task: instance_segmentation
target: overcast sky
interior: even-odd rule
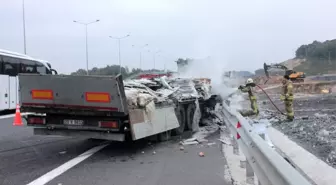
[[[116,0],[25,0],[27,48],[27,54],[42,59],[48,60],[58,72],[69,73],[81,68],[86,68],[85,49],[85,29],[83,25],[75,24],[73,20],[88,22],[99,18],[100,22],[88,26],[89,54],[89,67],[102,67],[110,64],[118,64],[118,49],[116,40],[112,40],[108,36],[122,36],[130,34],[131,36],[121,41],[121,60],[123,66],[127,65],[131,68],[139,67],[139,57],[140,49],[132,47],[132,45],[141,46],[145,44],[149,44],[148,48],[151,52],[144,50],[142,68],[154,68],[153,51],[162,51],[156,58],[156,68],[163,69],[165,64],[168,69],[176,69],[176,65],[173,61],[179,57],[200,58],[211,56],[218,67],[233,70],[247,70],[252,71],[261,67],[264,62],[280,62],[293,57],[296,48],[303,44],[318,40],[322,41],[336,38],[336,0],[283,0],[279,1],[259,0]],[[22,0],[0,0],[0,48],[23,53]]]

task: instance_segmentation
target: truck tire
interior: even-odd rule
[[[186,127],[187,130],[192,130],[192,128],[194,116],[196,110],[196,106],[193,102],[192,104],[189,104],[187,108],[186,115],[187,120],[185,121],[187,122]]]
[[[171,139],[171,130],[168,131],[164,132],[163,132],[159,134],[158,135],[158,139],[160,142],[167,141]]]
[[[130,132],[126,132],[125,135],[125,142],[133,142],[131,133]]]
[[[180,126],[179,127],[172,130],[173,135],[180,135],[184,132],[186,123],[186,111],[184,107],[185,106],[180,105],[176,108],[175,109],[175,113],[176,115]]]

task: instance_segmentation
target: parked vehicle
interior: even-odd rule
[[[17,53],[4,50],[0,50],[0,82],[1,86],[0,91],[0,111],[14,110],[17,104],[19,99],[18,94],[18,79],[17,77],[19,73],[40,74],[50,74],[58,72],[51,68],[51,66],[48,62],[41,60],[33,58],[29,56]]]

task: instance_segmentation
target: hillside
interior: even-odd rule
[[[325,74],[336,73],[336,39],[332,39],[334,40],[328,40],[324,42],[315,41],[312,43],[307,45],[303,45],[299,47],[296,51],[296,58],[301,59],[306,59],[306,62],[304,62],[296,67],[294,69],[298,71],[304,71],[309,75]]]
[[[314,41],[313,43],[306,45],[302,45],[296,50],[294,58],[283,62],[280,62],[290,69],[293,69],[297,71],[303,71],[308,75],[329,74],[336,73],[336,39],[328,40],[324,42]],[[263,75],[264,73],[263,69],[259,69],[255,71],[256,75]],[[276,74],[281,74],[281,72],[276,72]]]

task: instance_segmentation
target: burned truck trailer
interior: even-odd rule
[[[47,75],[20,74],[19,77],[20,99],[21,111],[34,113],[26,117],[28,127],[33,127],[35,135],[56,135],[80,137],[122,141],[127,139],[136,140],[150,136],[157,136],[162,139],[166,139],[171,130],[178,129],[180,126],[174,111],[175,105],[171,102],[167,101],[161,102],[144,87],[130,88],[124,84],[121,76],[112,77],[96,76]]]
[[[188,130],[197,131],[201,118],[206,117],[208,112],[214,109],[217,103],[221,103],[216,95],[211,94],[211,80],[204,78],[168,78],[164,77],[153,79],[123,80],[121,75],[115,76],[83,76],[61,75],[44,75],[20,74],[19,79],[20,99],[21,111],[34,113],[26,117],[28,127],[33,127],[35,135],[57,135],[81,137],[123,141],[127,139],[136,140],[151,136],[158,136],[160,140],[168,139],[171,134],[179,135]]]

